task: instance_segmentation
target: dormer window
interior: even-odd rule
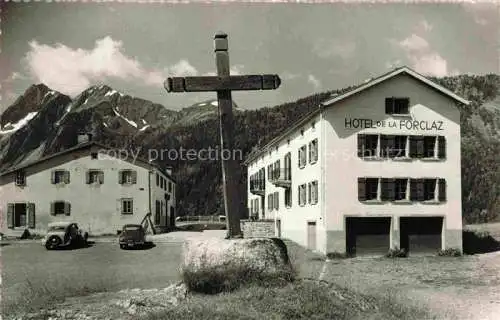
[[[396,114],[394,115],[403,114],[409,114],[409,109],[410,99],[407,97],[389,97],[385,99],[385,113],[388,114]]]
[[[24,171],[17,171],[16,174],[15,178],[15,182],[17,186],[25,186],[26,184],[26,175]]]

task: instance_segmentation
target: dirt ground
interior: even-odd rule
[[[458,257],[358,258],[325,261],[318,255],[310,252],[291,242],[287,242],[291,260],[297,266],[301,277],[319,279],[350,287],[362,293],[369,293],[389,295],[400,302],[427,307],[436,313],[439,319],[499,319],[500,311],[500,252]],[[77,295],[81,293],[87,293],[137,288],[163,288],[180,280],[179,269],[183,239],[190,238],[186,232],[176,238],[172,235],[157,238],[156,246],[148,250],[123,251],[112,241],[97,242],[91,247],[82,249],[48,252],[37,242],[20,242],[2,246],[1,250],[2,274],[2,302],[9,304],[37,302],[30,295],[42,293]],[[192,236],[201,236],[198,232]],[[70,291],[74,287],[76,291]]]

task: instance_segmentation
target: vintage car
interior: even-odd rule
[[[54,222],[48,224],[48,228],[46,237],[41,241],[48,251],[62,247],[76,246],[79,247],[86,246],[88,238],[88,233],[82,230],[78,227],[77,223],[71,222]]]
[[[145,245],[146,241],[146,234],[145,230],[143,226],[139,224],[128,224],[123,226],[122,230],[119,236],[119,244],[121,249],[125,249],[131,247],[141,247]]]

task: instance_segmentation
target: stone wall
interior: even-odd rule
[[[242,220],[241,225],[242,230],[244,238],[264,237],[266,238],[275,237],[275,224],[274,220],[258,220],[254,221],[246,220]]]

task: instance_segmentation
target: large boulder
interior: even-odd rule
[[[286,246],[282,240],[274,238],[228,239],[211,238],[207,239],[190,240],[185,243],[181,268],[183,279],[189,290],[208,293],[215,293],[234,289],[244,283],[251,282],[258,282],[262,284],[273,284],[291,281],[294,277],[294,272],[289,259]]]

